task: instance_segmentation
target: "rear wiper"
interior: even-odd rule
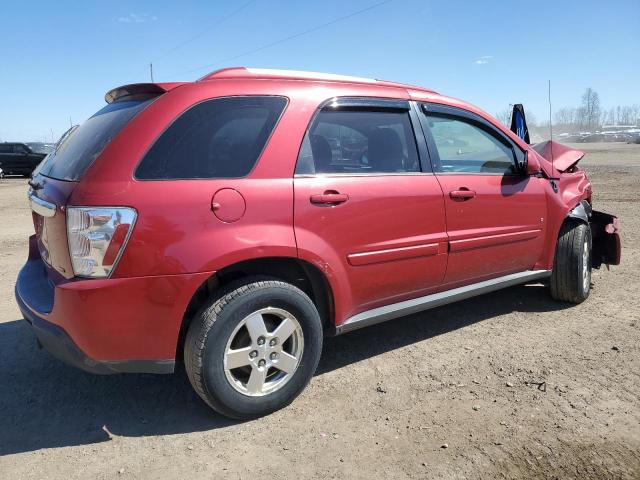
[[[31,179],[28,181],[28,185],[34,190],[38,190],[43,188],[43,186],[42,184],[37,182],[32,179]]]

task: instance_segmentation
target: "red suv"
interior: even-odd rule
[[[67,135],[35,171],[28,190],[35,228],[27,262],[17,277],[16,301],[44,347],[66,362],[94,373],[135,372],[172,373],[176,359],[184,357],[187,374],[197,393],[214,409],[232,418],[250,418],[266,414],[289,404],[309,382],[319,361],[323,336],[339,334],[508,286],[533,281],[549,281],[553,298],[578,304],[589,295],[592,267],[619,263],[620,247],[617,218],[591,209],[591,184],[577,164],[583,153],[549,142],[532,147],[484,112],[468,104],[422,88],[376,80],[314,73],[232,68],[215,72],[193,83],[129,84],[106,93],[106,106]]]

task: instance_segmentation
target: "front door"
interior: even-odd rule
[[[336,319],[339,323],[349,316],[372,308],[418,296],[442,284],[446,268],[447,248],[442,191],[434,175],[425,170],[418,151],[407,101],[390,105],[383,101],[376,102],[369,100],[360,107],[351,100],[342,109],[339,102],[333,102],[330,108],[319,111],[312,122],[306,135],[299,156],[294,183],[295,198],[294,211],[295,234],[300,257],[319,266],[334,283]]]
[[[546,220],[546,197],[541,178],[521,174],[516,167],[516,160],[523,152],[493,125],[475,114],[451,107],[429,105],[422,109],[422,118],[431,152],[436,176],[443,190],[449,239],[449,256],[445,284],[469,283],[496,276],[531,269],[540,257],[543,249]]]

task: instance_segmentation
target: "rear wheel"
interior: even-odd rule
[[[190,325],[185,342],[185,365],[190,382],[200,397],[219,413],[234,418],[254,418],[270,413],[287,405],[304,389],[315,371],[320,357],[323,333],[320,318],[314,305],[306,294],[292,285],[276,280],[247,279],[243,282],[232,285],[204,307]]]
[[[580,303],[588,297],[591,284],[591,260],[592,240],[590,228],[587,224],[573,220],[569,220],[562,225],[557,244],[550,286],[552,297],[557,300],[575,303]]]

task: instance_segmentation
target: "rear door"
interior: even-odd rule
[[[420,123],[406,101],[340,98],[319,110],[309,126],[300,151],[294,183],[295,198],[294,213],[295,233],[300,256],[323,267],[339,287],[336,314],[338,320],[371,308],[418,296],[442,283],[446,267],[446,238],[442,192],[430,169],[423,135],[415,136],[413,128]]]
[[[541,178],[520,173],[515,164],[525,154],[510,139],[482,117],[462,109],[439,105],[423,104],[420,109],[435,174],[443,190],[449,239],[449,256],[445,283],[468,283],[485,278],[531,269],[541,256],[546,226],[546,197]]]

